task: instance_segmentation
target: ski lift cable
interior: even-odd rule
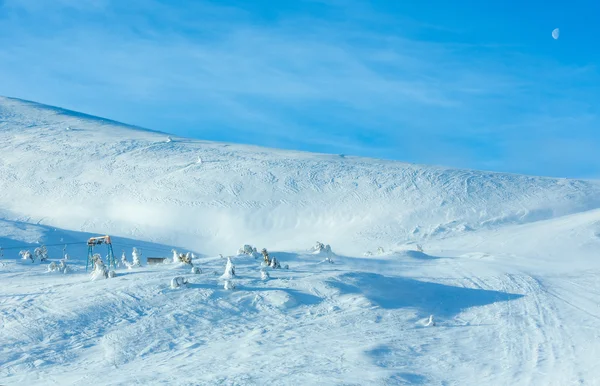
[[[26,248],[30,248],[34,246],[41,246],[43,245],[47,247],[60,246],[70,245],[83,244],[87,244],[87,242],[72,242],[68,243],[48,244],[33,243],[26,245],[7,247],[0,247],[0,249],[5,250],[21,249]]]

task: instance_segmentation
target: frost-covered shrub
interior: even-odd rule
[[[46,261],[48,257],[48,253],[47,249],[45,245],[42,245],[34,250],[34,254],[36,258],[40,260],[40,262]]]
[[[171,281],[171,288],[174,289],[184,286],[187,286],[188,282],[185,278],[181,277],[174,277]]]
[[[36,260],[29,250],[21,250],[19,253],[20,257],[21,255],[22,260],[30,260],[33,262]]]
[[[269,279],[270,277],[269,273],[265,270],[263,270],[265,269],[261,270],[261,280],[265,281]]]
[[[236,288],[236,287],[233,281],[231,280],[226,280],[224,283],[224,289],[227,290],[232,290]]]
[[[191,266],[193,266],[193,262],[192,261],[195,256],[193,253],[189,252],[185,253],[187,254],[179,253],[174,249],[172,250],[173,256],[173,263],[180,264],[187,264]]]
[[[51,262],[48,266],[48,272],[51,272],[62,273],[66,274],[71,272],[71,268],[67,265],[65,259],[61,260],[59,264],[54,263],[56,262]]]
[[[377,253],[379,255],[381,255],[385,253],[384,249],[382,249],[384,248],[380,246],[379,248],[378,246]]]
[[[109,277],[108,274],[108,270],[101,258],[102,257],[98,254],[94,254],[92,259],[94,266],[94,268],[91,274],[91,279],[93,280],[102,279],[106,279]]]
[[[191,273],[194,274],[201,274],[202,272],[202,270],[198,267],[192,267]]]
[[[252,245],[243,245],[238,251],[238,255],[244,255],[244,254],[248,255],[253,256],[258,253],[256,248],[251,246]]]
[[[108,273],[108,278],[112,278],[116,277],[116,272],[114,270],[110,270]]]
[[[317,241],[315,245],[315,246],[310,249],[311,252],[316,254],[319,253],[326,253],[328,254],[332,252],[330,245],[326,245],[318,241]]]
[[[72,272],[71,268],[67,265],[66,261],[66,257],[65,259],[61,260],[59,265],[58,268],[59,272],[61,272],[65,274]]]
[[[416,247],[417,251],[423,253],[423,251],[424,253],[423,248],[421,244],[417,244]]]
[[[221,277],[225,279],[229,279],[235,277],[235,267],[232,262],[230,257],[228,257],[224,273]]]
[[[58,270],[58,266],[55,262],[51,262],[48,266],[48,272],[54,272]]]

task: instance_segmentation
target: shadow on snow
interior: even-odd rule
[[[361,294],[371,302],[385,309],[416,308],[424,315],[432,314],[443,317],[452,317],[464,310],[473,307],[486,305],[498,302],[515,300],[522,297],[523,295],[490,290],[475,289],[451,286],[437,283],[425,282],[403,277],[388,277],[373,273],[348,273],[328,281],[329,285],[340,290],[341,294]]]

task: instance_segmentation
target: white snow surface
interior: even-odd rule
[[[0,382],[4,385],[254,385],[588,385],[600,384],[600,219],[600,183],[445,168],[354,157],[306,153],[186,139],[133,127],[65,110],[9,98],[0,98]],[[135,247],[143,252],[142,266],[132,271],[120,266],[115,278],[93,281],[85,270],[88,236],[111,234],[116,256]],[[192,261],[203,273],[191,274],[189,266],[174,263],[147,265],[145,257],[170,257],[172,248],[201,256]],[[264,248],[288,270],[261,267],[262,257],[234,254],[245,243]],[[19,250],[34,248],[47,244],[50,259],[43,263],[19,260]],[[230,256],[235,268],[235,290],[225,290],[222,275],[227,259],[218,255]],[[332,246],[332,264],[309,251],[317,239]],[[48,264],[60,261],[66,243],[71,273],[48,272]],[[171,279],[180,276],[189,284],[171,289]],[[381,246],[386,253],[368,257],[362,255]],[[261,269],[269,271],[269,280],[261,279]],[[106,254],[101,245],[94,252]]]

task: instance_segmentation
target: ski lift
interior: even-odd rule
[[[93,268],[94,265],[93,256],[93,251],[94,247],[99,245],[106,244],[108,248],[108,265],[109,269],[111,268],[116,269],[116,262],[113,251],[112,244],[110,236],[106,235],[108,236],[104,236],[92,237],[87,241],[88,249],[88,257],[86,265],[86,273],[91,262]]]

